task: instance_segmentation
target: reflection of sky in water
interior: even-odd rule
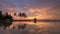
[[[59,34],[60,30],[60,24],[59,26],[60,23],[58,22],[39,22],[35,23],[31,22],[13,22],[13,23],[10,27],[5,30],[1,27],[0,30],[0,34]],[[23,25],[21,24],[27,24],[27,25],[24,30],[22,29],[18,30],[17,26],[19,25]],[[12,27],[15,26],[16,27],[13,31]]]

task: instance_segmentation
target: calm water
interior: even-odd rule
[[[13,23],[9,28],[8,26],[6,30],[3,29],[3,27],[0,27],[0,34],[60,34],[60,22],[36,22],[38,23],[30,22],[13,22]],[[17,26],[20,25],[24,25],[22,24],[27,24],[25,28],[26,29],[21,29],[19,30]],[[13,29],[13,26],[15,26],[15,29]]]

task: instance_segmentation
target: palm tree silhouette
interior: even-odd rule
[[[2,12],[0,9],[0,19],[1,21],[3,17]]]
[[[14,16],[16,16],[16,13],[14,13]]]
[[[21,11],[18,16],[23,17],[27,18],[25,17],[27,17],[25,13],[21,13]]]
[[[25,13],[22,13],[22,16],[26,18],[27,17]]]
[[[22,16],[22,15],[21,11],[18,16]]]

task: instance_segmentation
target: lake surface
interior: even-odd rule
[[[0,34],[60,34],[60,22],[36,22],[38,23],[30,22],[13,22],[13,24],[9,27],[7,27],[5,31],[2,26],[1,28],[0,26]],[[19,25],[24,25],[22,24],[27,24],[25,28],[24,29],[20,29],[19,31],[18,26]],[[13,29],[13,25],[15,28],[16,29]]]

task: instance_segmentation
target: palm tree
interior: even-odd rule
[[[0,21],[2,18],[2,11],[0,9]]]
[[[2,15],[2,11],[0,9],[0,15]]]
[[[14,13],[14,16],[16,16],[16,13]]]
[[[19,15],[17,16],[24,17],[26,18],[27,17],[25,13],[19,13]]]
[[[6,15],[8,15],[8,12],[6,12]]]
[[[22,13],[22,17],[26,17],[25,18],[27,17],[25,13]]]
[[[22,16],[22,15],[21,11],[18,16]]]

